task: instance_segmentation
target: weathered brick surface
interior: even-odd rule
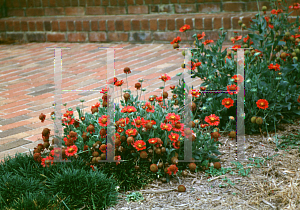
[[[84,7],[66,7],[65,10],[65,15],[68,16],[73,16],[84,15],[85,11],[84,13]]]
[[[24,10],[25,9],[8,9],[7,14],[9,17],[14,16],[21,17],[25,15]]]
[[[106,33],[104,32],[90,32],[89,35],[89,41],[92,42],[98,42],[105,41],[107,40]]]
[[[68,41],[71,42],[85,42],[87,39],[87,33],[69,33],[68,36]]]
[[[227,2],[223,3],[223,11],[227,12],[231,11],[229,12],[240,12],[245,11],[245,3],[239,2]]]
[[[114,41],[118,42],[121,41],[125,42],[128,41],[128,33],[120,32],[109,32],[107,33],[108,41]]]
[[[148,6],[144,5],[143,6],[139,5],[140,6],[128,6],[128,14],[147,14],[149,13],[148,8]]]
[[[29,33],[31,34],[26,34],[26,35],[28,42],[44,42],[46,41],[46,37],[45,33]]]
[[[220,12],[221,10],[221,4],[219,3],[209,3],[205,4],[199,4],[198,7],[198,12],[206,13],[209,12]]]
[[[105,8],[103,7],[86,7],[86,10],[85,15],[105,15]]]
[[[63,7],[56,7],[54,8],[45,8],[45,15],[48,16],[54,16],[63,15],[65,14],[64,9]]]
[[[126,7],[122,6],[117,6],[115,7],[106,7],[106,11],[107,15],[115,15],[122,14],[126,14]]]
[[[26,16],[43,16],[45,15],[44,10],[43,8],[29,8],[27,9],[26,10]]]
[[[131,21],[132,25],[132,30],[135,31],[139,31],[140,29],[140,20],[133,20]]]
[[[176,4],[175,7],[175,12],[178,13],[195,13],[196,11],[196,5],[194,4]]]

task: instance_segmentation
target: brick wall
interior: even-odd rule
[[[195,13],[241,12],[257,11],[257,4],[256,0],[243,0],[245,1],[237,0],[5,0],[0,0],[0,5],[5,1],[5,5],[7,9],[7,16],[11,17],[15,16],[20,17],[27,16],[25,17],[36,16],[71,16],[94,15],[119,15],[142,14],[153,14],[168,13],[172,14]],[[270,5],[269,1],[259,0],[259,7],[266,6],[270,9]],[[297,0],[292,0],[292,2],[297,2]]]

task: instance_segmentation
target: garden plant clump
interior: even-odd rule
[[[251,178],[251,174],[262,174],[273,177],[282,176],[283,172],[278,172],[268,165],[277,156],[274,151],[270,152],[271,157],[252,157],[253,164],[243,165],[238,162],[232,162],[232,169],[221,157],[227,156],[228,151],[223,148],[224,132],[229,139],[236,139],[236,95],[239,90],[238,84],[245,81],[245,134],[268,134],[276,129],[280,122],[289,124],[300,115],[300,64],[298,59],[300,55],[300,33],[299,15],[295,22],[289,23],[287,9],[275,7],[268,16],[263,7],[263,13],[255,15],[250,28],[253,32],[244,37],[237,35],[231,38],[234,45],[231,52],[221,51],[226,35],[221,29],[220,39],[213,45],[213,40],[205,40],[205,32],[194,35],[196,49],[192,49],[192,78],[199,77],[204,81],[199,89],[193,88],[189,93],[192,97],[193,101],[190,107],[192,111],[192,118],[187,127],[183,122],[184,88],[183,80],[179,80],[179,85],[171,87],[171,97],[163,86],[161,96],[154,95],[145,100],[141,100],[141,93],[147,90],[143,87],[143,79],[134,85],[137,91],[136,97],[128,88],[127,75],[134,71],[128,67],[123,68],[126,75],[127,88],[122,88],[124,81],[114,78],[115,88],[119,88],[123,99],[115,107],[115,125],[116,131],[113,137],[115,148],[107,142],[107,124],[108,88],[101,89],[102,97],[91,109],[91,113],[85,113],[77,106],[78,120],[70,107],[63,116],[64,135],[62,139],[50,138],[51,129],[45,128],[42,132],[43,144],[37,145],[32,156],[21,159],[16,158],[1,168],[9,175],[2,177],[1,194],[1,205],[6,206],[31,208],[35,199],[54,208],[59,205],[63,208],[88,206],[97,209],[114,204],[117,200],[118,188],[125,191],[139,190],[157,178],[168,186],[176,183],[176,188],[159,191],[166,192],[172,197],[175,192],[180,194],[188,193],[195,199],[190,206],[205,204],[204,200],[198,196],[200,187],[192,188],[194,183],[201,184],[206,177],[211,190],[203,189],[211,196],[214,187],[215,194],[231,186],[238,190],[228,197],[238,203],[237,195],[246,197],[252,205],[259,205],[259,195],[252,193],[259,190],[263,196],[271,196],[272,201],[279,203],[277,199],[284,198],[289,192],[279,187],[284,183],[287,187],[286,180],[273,185],[264,183],[247,189],[241,189],[238,184]],[[237,48],[252,48],[245,51],[245,79],[236,74],[236,52]],[[291,183],[289,189],[294,199],[282,199],[281,207],[289,205],[299,206],[300,194],[297,190],[297,183]],[[150,195],[143,198],[142,193],[133,193],[127,196],[126,202],[136,201],[149,203],[153,191],[143,191]],[[188,162],[178,162],[184,159],[184,145],[187,140],[192,142],[192,159]],[[284,149],[290,145],[291,140],[286,140],[279,144],[277,137],[275,142],[268,144],[268,148]],[[266,156],[259,148],[261,144],[253,140],[248,147],[249,151]],[[99,162],[107,159],[107,153],[115,150],[115,162]],[[62,152],[63,160],[72,160],[68,163],[56,163],[53,158]],[[171,43],[174,49],[179,48],[181,37],[176,37]],[[182,202],[188,201],[178,196],[176,206],[186,208]],[[159,79],[166,84],[171,78],[165,73]],[[206,93],[201,91],[222,90],[229,93]],[[293,146],[299,145],[299,136],[294,134]],[[191,28],[188,24],[179,29],[182,33]],[[23,196],[23,201],[12,201],[19,195]],[[39,118],[43,123],[47,116],[41,113]],[[197,181],[199,171],[206,173]],[[268,201],[264,200],[265,205],[275,206]],[[9,193],[15,193],[13,197],[4,197]],[[297,174],[293,170],[289,169],[286,173]],[[35,179],[24,181],[29,176],[35,177]],[[245,30],[245,24],[239,22],[241,28]],[[56,117],[53,111],[51,115],[52,121]],[[62,144],[62,149],[57,146],[60,140]],[[117,208],[127,205],[122,202]],[[33,187],[27,189],[23,183]],[[22,168],[18,174],[15,173],[18,168]],[[17,181],[9,183],[10,178]],[[296,5],[295,9],[300,9],[300,5]],[[194,181],[187,181],[191,176]],[[172,198],[166,198],[166,203]],[[215,199],[220,201],[220,196]],[[42,194],[34,193],[42,191]],[[295,162],[289,165],[294,166]],[[223,178],[221,182],[218,178]],[[178,178],[182,175],[183,179]]]

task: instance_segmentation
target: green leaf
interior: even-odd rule
[[[282,41],[280,41],[279,40],[278,45],[286,45],[286,42]]]

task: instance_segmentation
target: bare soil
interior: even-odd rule
[[[135,191],[130,191],[120,194],[120,201],[116,206],[108,208],[109,210],[118,209],[186,209],[213,209],[218,210],[237,209],[241,210],[256,209],[262,210],[275,209],[300,209],[300,156],[298,148],[275,151],[276,147],[275,135],[271,133],[270,136],[258,135],[246,135],[245,148],[245,157],[248,158],[260,157],[261,159],[278,155],[269,160],[265,160],[265,165],[260,164],[260,167],[255,163],[251,161],[244,161],[236,160],[236,155],[232,148],[235,147],[235,142],[231,140],[224,133],[219,140],[224,145],[220,146],[219,151],[224,154],[220,156],[222,168],[231,168],[235,175],[228,172],[224,175],[211,177],[208,179],[204,172],[189,172],[188,177],[179,176],[179,180],[175,177],[168,183],[163,183],[158,179],[149,184],[143,189],[136,191],[141,193],[144,199],[143,201],[128,202],[125,200],[128,194]],[[281,129],[275,133],[281,143],[280,137],[291,133],[295,134],[300,131],[300,124],[299,120],[295,120],[295,124],[280,124]],[[178,192],[177,190],[180,183],[186,186],[186,192]],[[243,169],[238,169],[232,161],[239,162],[243,165]],[[244,171],[249,170],[248,176],[242,176],[241,172],[244,168]],[[228,179],[234,184],[235,185],[228,184]],[[231,150],[228,149],[231,143]]]

